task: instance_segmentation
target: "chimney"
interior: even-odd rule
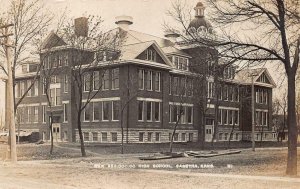
[[[115,23],[121,28],[126,31],[130,30],[129,29],[129,25],[133,24],[133,18],[131,16],[127,16],[123,15],[124,16],[120,16],[116,17],[116,21]]]
[[[89,36],[88,35],[88,18],[84,17],[81,17],[77,18],[74,20],[75,24],[74,22],[75,30],[75,35],[85,37]]]
[[[176,39],[180,36],[177,31],[172,31],[169,30],[164,32],[166,34],[164,36],[170,40],[170,41],[175,42],[176,42]]]

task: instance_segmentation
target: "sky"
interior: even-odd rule
[[[116,27],[115,22],[115,17],[122,15],[127,15],[133,17],[133,25],[130,26],[130,30],[131,29],[143,32],[157,36],[162,37],[164,33],[163,26],[164,21],[170,22],[170,18],[166,14],[167,10],[171,10],[172,2],[176,0],[42,0],[46,9],[52,12],[58,16],[67,8],[68,17],[73,18],[84,16],[92,15],[96,15],[100,16],[104,20],[103,25],[106,30]],[[277,66],[273,66],[267,65],[270,70],[271,74],[277,81],[283,80],[282,73],[277,70],[279,70]],[[0,81],[0,115],[4,105],[3,82]],[[0,0],[0,4],[3,9],[8,5],[9,0]],[[199,1],[197,0],[187,0],[187,2],[193,6]],[[207,7],[206,13],[209,12],[209,7]]]

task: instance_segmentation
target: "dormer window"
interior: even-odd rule
[[[235,70],[234,67],[230,66],[228,67],[226,67],[223,73],[224,80],[225,79],[234,79],[235,74]]]
[[[174,56],[173,55],[172,61],[177,69],[182,70],[188,71],[189,70],[188,66],[189,68],[189,59],[184,57]]]
[[[27,64],[23,64],[22,67],[22,73],[28,73],[28,65]]]
[[[155,51],[151,49],[148,49],[145,51],[146,55],[145,53],[146,57],[146,60],[156,62],[156,51]]]

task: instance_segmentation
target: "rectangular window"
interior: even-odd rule
[[[99,103],[95,102],[93,102],[93,121],[99,121],[100,115],[99,108],[100,110],[99,106]]]
[[[67,117],[68,113],[67,115],[68,109],[67,108],[67,104],[63,104],[63,112],[64,118],[64,122],[68,122],[68,115]]]
[[[25,91],[25,81],[20,81],[20,97],[22,97],[24,95]]]
[[[36,123],[38,122],[38,107],[34,106],[36,107],[33,107],[33,115],[34,113],[33,119],[34,117],[33,122]]]
[[[138,79],[139,89],[142,90],[144,89],[144,70],[140,69],[138,71]]]
[[[30,88],[30,89],[27,93],[26,96],[32,96],[32,86],[31,88],[30,87],[32,83],[32,81],[31,80],[27,80],[27,89]]]
[[[228,133],[225,133],[224,138],[224,140],[228,140]]]
[[[193,133],[189,133],[189,140],[188,141],[192,142],[193,140]]]
[[[144,134],[145,133],[141,132],[139,134],[139,142],[144,142]]]
[[[193,86],[192,79],[187,79],[187,96],[192,96],[193,92]]]
[[[221,125],[222,125],[222,109],[219,109],[218,112],[218,124]]]
[[[43,113],[42,118],[42,122],[45,123],[46,123],[46,107],[44,104],[42,107],[42,115]]]
[[[179,139],[179,135],[180,134],[176,133],[174,135],[174,141],[178,141]]]
[[[158,122],[160,121],[160,103],[158,102],[154,102],[154,119],[157,123]]]
[[[181,139],[184,143],[186,140],[186,133],[182,133]]]
[[[156,51],[155,51],[151,49],[147,49],[146,52],[146,60],[153,61],[155,62],[156,60]]]
[[[50,90],[50,102],[51,106],[55,106],[55,88],[51,89]]]
[[[83,132],[84,141],[89,141],[89,133],[87,132]]]
[[[232,125],[233,125],[233,111],[232,110],[228,110],[229,124]]]
[[[117,142],[117,134],[118,133],[114,132],[112,133],[111,134],[111,138],[112,142]]]
[[[143,114],[144,110],[144,102],[142,101],[138,101],[138,119],[139,121],[143,121],[144,119],[144,112]]]
[[[66,67],[68,64],[68,55],[65,55],[64,60],[65,63],[64,64]]]
[[[148,142],[152,142],[152,132],[148,132]]]
[[[240,111],[236,110],[234,112],[234,122],[237,126],[239,123],[239,112]]]
[[[119,89],[119,68],[114,68],[116,69],[112,69],[112,89],[114,90]]]
[[[152,91],[152,76],[153,72],[151,71],[145,71],[146,83],[146,89],[150,91]]]
[[[34,92],[33,96],[38,96],[39,82],[36,80],[34,84]]]
[[[69,81],[68,80],[68,76],[66,75],[64,75],[64,93],[67,93],[68,91],[68,85]]]
[[[112,120],[114,121],[118,121],[119,120],[119,116],[120,108],[119,101],[113,101],[112,104]]]
[[[108,90],[109,88],[109,70],[105,70],[103,74],[102,83],[102,89],[104,90]]]
[[[97,132],[93,132],[92,134],[93,138],[93,141],[98,141],[98,133]]]
[[[61,105],[62,104],[61,97],[61,89],[60,88],[56,88],[56,105]]]
[[[194,123],[193,122],[193,107],[187,107],[187,122],[190,124]]]
[[[160,141],[160,133],[156,132],[155,135],[155,141],[158,142]]]
[[[224,114],[224,125],[228,125],[229,122],[228,117],[228,110],[223,110]]]
[[[100,88],[100,75],[99,71],[94,71],[93,74],[93,90],[98,91]]]
[[[90,104],[87,104],[84,110],[84,121],[86,122],[90,121]]]
[[[105,101],[103,102],[102,103],[102,121],[108,121],[109,119],[109,103],[111,102]]]
[[[161,85],[160,87],[161,83],[161,73],[159,72],[155,72],[155,91],[159,91],[158,92],[162,89],[160,89]]]
[[[91,91],[91,75],[88,73],[86,73],[86,75],[85,73],[83,77],[84,81],[84,91],[87,92]]]
[[[147,121],[152,121],[152,102],[146,102],[146,109],[147,109],[146,113],[146,117]]]
[[[46,86],[47,82],[46,78],[43,78],[42,81],[42,94],[45,95],[47,91],[46,90]]]
[[[179,95],[179,78],[177,77],[173,77],[173,94],[175,95]]]
[[[101,134],[102,142],[107,142],[107,133],[106,132],[102,132]]]

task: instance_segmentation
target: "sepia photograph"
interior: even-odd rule
[[[300,189],[300,183],[300,113],[300,0],[0,0],[0,189],[293,189]]]

